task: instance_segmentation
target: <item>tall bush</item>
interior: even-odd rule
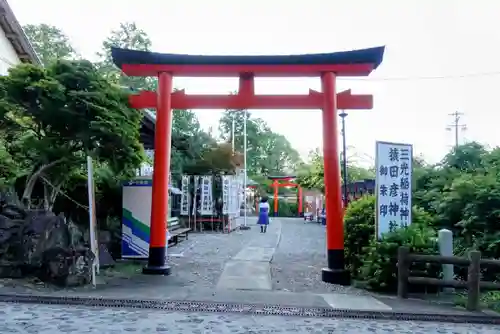
[[[356,201],[350,203],[345,213],[344,220],[345,237],[344,242],[345,255],[351,275],[354,279],[370,280],[376,275],[375,280],[380,281],[380,285],[384,285],[384,278],[375,271],[371,272],[370,270],[361,273],[360,269],[373,259],[367,251],[369,246],[373,246],[375,238],[375,211],[376,199],[374,195],[367,195]],[[422,228],[431,235],[435,234],[432,229],[428,227],[432,224],[433,217],[422,209],[417,207],[412,207],[412,227],[411,231],[415,231],[416,227]],[[379,242],[385,245],[380,246],[382,250],[385,247],[397,253],[397,246],[393,246],[396,240],[400,240],[397,244],[405,243],[402,241],[407,239],[406,233],[416,233],[410,232],[404,232],[407,231],[403,229],[396,231],[394,235],[389,233]],[[393,245],[386,245],[385,242],[391,242]],[[419,236],[423,238],[422,232]],[[394,268],[394,275],[397,273]],[[389,280],[386,284],[391,284]]]
[[[410,247],[410,252],[421,254],[438,254],[438,246],[436,237],[436,233],[433,229],[421,224],[415,223],[406,228],[401,228],[389,233],[383,234],[380,240],[372,239],[368,247],[363,250],[362,260],[363,264],[359,270],[357,278],[361,279],[366,283],[368,288],[375,291],[394,292],[397,290],[397,259],[398,249],[401,245]],[[412,265],[412,270],[418,271],[420,275],[436,278],[440,277],[440,266],[435,264],[420,263]]]
[[[375,228],[375,196],[365,196],[360,199],[350,203],[345,212],[344,221],[345,236],[344,243],[345,255],[352,278],[357,275],[358,270],[362,264],[362,259],[359,254],[362,254],[363,248],[369,245],[370,241],[374,238]]]

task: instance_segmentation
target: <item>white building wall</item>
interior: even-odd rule
[[[20,63],[21,62],[11,43],[7,38],[3,29],[0,29],[0,75],[8,75],[8,69]]]

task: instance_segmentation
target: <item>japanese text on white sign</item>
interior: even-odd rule
[[[377,232],[379,237],[384,233],[388,232],[401,227],[406,227],[411,223],[412,193],[412,146],[408,144],[404,144],[381,142],[376,142],[376,163],[377,173],[376,177],[377,215]]]

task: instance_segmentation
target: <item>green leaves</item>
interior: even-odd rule
[[[245,116],[247,119],[247,153],[248,173],[253,175],[257,174],[280,175],[294,173],[300,161],[299,154],[291,145],[285,137],[272,131],[266,123],[261,119],[251,117],[250,112],[241,110],[226,110],[221,118],[219,122],[219,130],[221,138],[228,143],[232,140],[231,136],[232,130],[233,118],[235,125],[235,149],[240,152],[243,152],[244,124]]]
[[[22,174],[22,170],[20,168],[15,162],[10,153],[6,149],[4,140],[2,139],[0,142],[0,191],[3,192],[13,185],[16,179]]]
[[[398,228],[391,232],[383,234],[381,240],[375,239],[375,196],[365,196],[360,199],[350,203],[345,213],[344,222],[344,241],[345,253],[351,275],[356,279],[365,282],[371,290],[394,292],[397,286],[397,250],[399,246],[410,246],[415,253],[432,254],[437,253],[436,232],[432,227],[432,217],[420,208],[412,207],[412,225],[407,228]],[[431,277],[439,277],[439,267],[422,265],[418,269],[428,272]]]
[[[40,59],[43,65],[47,66],[54,61],[60,59],[74,59],[78,57],[75,50],[72,46],[67,35],[66,35],[57,27],[45,24],[31,25],[31,24],[23,27],[23,28],[33,47]]]
[[[363,250],[375,236],[375,196],[365,196],[360,199],[350,203],[345,212],[344,221],[344,239],[345,255],[348,262],[348,266],[352,276],[356,277],[359,269],[363,263],[363,259],[359,254],[363,254]]]
[[[298,181],[304,188],[317,189],[324,192],[324,160],[321,152],[317,149],[309,152],[309,162],[306,164],[302,164],[299,168]],[[347,166],[348,182],[351,182],[375,178],[374,171],[357,165],[354,161],[350,161]],[[341,176],[343,179],[343,168],[341,168]],[[340,168],[342,165],[342,160],[340,163]]]
[[[86,155],[91,154],[96,160],[107,164],[117,173],[136,169],[142,160],[142,147],[139,141],[140,113],[128,107],[125,94],[118,88],[107,81],[94,67],[90,62],[82,60],[74,61],[59,60],[44,68],[23,64],[11,69],[9,75],[0,79],[3,95],[0,111],[4,119],[0,126],[0,131],[8,141],[4,146],[7,153],[22,166],[30,166],[32,177],[38,177],[40,171],[49,176],[50,170],[65,165],[65,174],[74,169],[78,169],[84,164]],[[32,188],[37,179],[30,179],[30,183]],[[31,190],[24,194],[29,197]],[[61,175],[51,174],[56,177]]]
[[[500,152],[498,148],[491,151],[486,150],[482,145],[473,142],[455,148],[437,165],[431,166],[420,160],[414,163],[413,180],[414,189],[413,198],[414,203],[412,224],[410,228],[388,233],[379,241],[372,241],[363,251],[364,256],[360,258],[353,256],[360,249],[355,240],[364,240],[360,231],[365,226],[364,231],[368,231],[373,210],[368,209],[364,215],[354,215],[352,209],[361,207],[363,203],[352,202],[346,213],[346,252],[355,263],[364,263],[358,268],[360,280],[367,278],[369,287],[376,290],[393,291],[396,282],[395,261],[398,246],[405,245],[412,247],[412,251],[418,253],[436,253],[435,236],[437,231],[443,227],[454,231],[455,255],[462,255],[473,249],[481,250],[483,258],[500,258],[500,230],[499,226],[500,214]],[[416,269],[426,271],[430,277],[438,277],[440,268],[425,266]],[[488,281],[498,279],[496,272],[486,269],[482,272]],[[456,274],[465,278],[466,271],[457,269]]]
[[[356,276],[359,280],[363,280],[371,290],[387,292],[395,292],[397,288],[397,254],[399,246],[409,246],[412,253],[425,254],[438,254],[438,246],[436,240],[436,232],[427,226],[415,223],[406,228],[401,228],[383,235],[381,240],[371,239],[369,245],[363,249],[361,262],[363,262]],[[440,265],[432,265],[424,263],[420,263],[412,265],[412,270],[416,270],[419,272],[425,272],[427,277],[440,278]]]
[[[437,227],[450,228],[465,247],[482,247],[486,250],[491,248],[485,244],[478,245],[476,240],[482,240],[486,243],[491,242],[482,236],[493,235],[500,231],[498,225],[500,218],[500,164],[500,152],[498,148],[488,152],[482,145],[472,142],[455,148],[436,166],[425,166],[417,168],[414,172],[414,182],[416,189],[414,196],[414,202],[427,210],[437,218]],[[486,252],[492,256],[499,257],[500,253]]]
[[[120,24],[119,28],[112,31],[111,33],[102,44],[102,50],[96,54],[101,59],[96,65],[100,72],[109,80],[123,87],[130,88],[134,90],[144,89],[155,90],[157,78],[147,77],[130,77],[122,75],[121,71],[113,64],[111,54],[111,47],[116,47],[136,50],[151,51],[152,42],[146,32],[138,27],[134,22],[126,22]]]

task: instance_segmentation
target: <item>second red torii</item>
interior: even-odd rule
[[[268,176],[269,179],[273,181],[272,185],[274,192],[273,201],[274,199],[274,217],[278,216],[278,187],[296,187],[297,189],[298,209],[297,213],[300,218],[302,215],[302,205],[303,207],[302,198],[302,188],[299,184],[291,182],[291,180],[295,179],[295,176]],[[278,181],[288,181],[285,183],[281,183]]]

